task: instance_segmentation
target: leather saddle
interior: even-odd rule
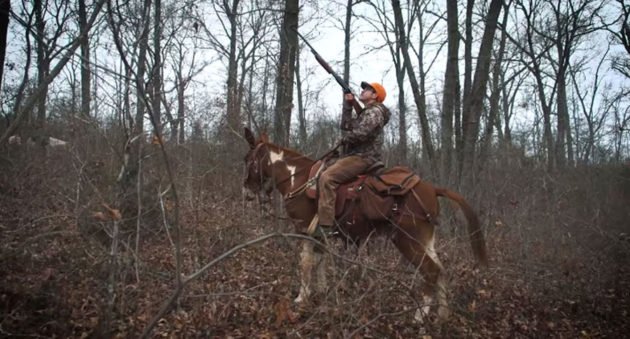
[[[395,196],[400,196],[404,195],[417,184],[420,182],[420,177],[407,167],[400,166],[384,169],[384,163],[378,162],[366,169],[366,173],[358,176],[349,182],[340,185],[337,190],[335,206],[335,213],[336,217],[342,215],[345,210],[347,202],[352,201],[359,201],[364,213],[371,219],[378,219],[378,216],[383,216],[388,213],[389,205],[393,205]],[[318,196],[318,192],[317,185],[320,172],[321,174],[323,162],[320,160],[313,165],[310,171],[306,189],[306,194],[309,198],[317,200]],[[378,207],[378,212],[372,215],[370,212],[374,212],[374,207]]]

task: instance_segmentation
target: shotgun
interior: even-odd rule
[[[337,73],[333,71],[329,64],[323,59],[311,45],[297,30],[295,27],[291,27],[297,34],[306,44],[308,46],[318,62],[326,71],[334,77],[337,82],[342,88],[344,93],[351,93],[356,99],[356,95],[352,91],[349,86]],[[353,98],[351,103],[357,114],[361,113],[362,109],[361,105]]]

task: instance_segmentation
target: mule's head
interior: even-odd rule
[[[244,185],[244,192],[246,199],[251,200],[255,198],[255,196],[268,197],[273,189],[272,182],[269,171],[269,150],[267,146],[268,139],[266,135],[262,134],[260,139],[256,140],[251,130],[245,128],[244,136],[248,143],[250,148],[244,158],[245,166]]]

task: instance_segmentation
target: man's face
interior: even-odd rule
[[[371,87],[367,86],[366,87],[362,89],[361,94],[360,92],[359,100],[364,103],[369,103],[373,101],[375,101],[377,96],[375,92]]]

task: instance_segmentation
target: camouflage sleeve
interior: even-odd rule
[[[381,127],[385,124],[385,119],[382,112],[380,108],[376,106],[372,106],[361,113],[361,117],[359,119],[359,124],[349,133],[344,137],[344,141],[348,143],[353,144],[361,143],[367,140],[374,132],[376,130]]]
[[[342,111],[341,123],[341,127],[340,125],[342,131],[350,131],[352,127],[352,111],[353,107],[352,106],[349,102],[344,100]]]

